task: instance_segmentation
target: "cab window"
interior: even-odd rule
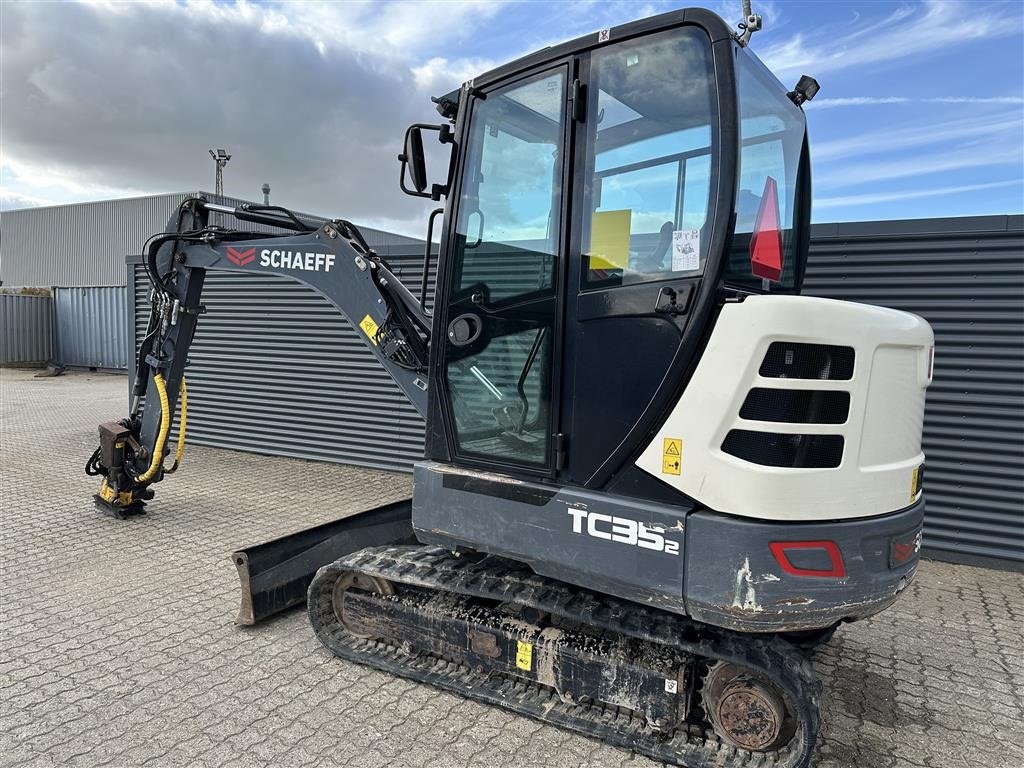
[[[599,49],[592,56],[590,111],[587,124],[586,197],[583,227],[584,287],[608,287],[645,281],[699,275],[705,266],[709,242],[708,216],[711,181],[717,150],[711,145],[716,126],[715,90],[710,45],[705,34],[693,28],[681,28]]]
[[[562,173],[560,150],[563,141],[565,74],[562,68],[493,92],[475,103],[460,201],[455,254],[457,291],[483,290],[488,305],[510,300],[525,294],[552,289],[559,250]]]
[[[765,290],[765,280],[753,274],[751,263],[751,240],[757,226],[759,212],[769,208],[777,212],[782,248],[782,269],[780,278],[770,286],[776,290],[792,290],[795,286],[797,259],[797,186],[805,129],[803,113],[786,95],[785,90],[764,66],[745,51],[739,50],[736,64],[741,136],[736,204],[736,224],[725,272],[725,282],[750,290]]]

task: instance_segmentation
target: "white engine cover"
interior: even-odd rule
[[[713,510],[753,518],[788,521],[826,520],[872,516],[903,509],[914,502],[918,467],[924,462],[921,443],[926,388],[930,382],[934,337],[928,322],[913,314],[880,307],[812,297],[764,295],[725,305],[693,376],[664,425],[636,462],[637,466]],[[738,458],[721,450],[726,435],[734,429],[779,433],[843,435],[844,447],[839,467],[825,469],[764,466]],[[752,387],[788,390],[843,390],[850,393],[849,415],[845,424],[813,424],[741,420],[739,412]],[[855,354],[853,376],[847,380],[764,378],[758,372],[772,342],[790,342],[853,347]],[[681,466],[665,465],[678,448]]]

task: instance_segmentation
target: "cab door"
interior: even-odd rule
[[[454,219],[447,234],[444,264],[444,296],[440,302],[434,378],[435,403],[443,416],[449,457],[454,463],[538,476],[553,476],[557,467],[562,313],[569,174],[567,154],[571,129],[567,106],[572,62],[567,60],[490,89],[471,92],[464,150],[457,180]]]
[[[659,485],[632,469],[633,456],[649,441],[649,431],[667,405],[675,401],[707,320],[715,280],[705,283],[706,272],[715,268],[732,192],[720,175],[719,93],[716,84],[717,61],[708,33],[698,25],[686,25],[616,42],[594,49],[583,61],[582,79],[587,93],[586,119],[576,132],[576,175],[572,257],[568,280],[563,427],[569,436],[564,480],[570,484],[662,499]],[[730,56],[728,40],[720,56]]]

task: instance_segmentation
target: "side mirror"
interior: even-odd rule
[[[400,179],[400,187],[406,194],[438,200],[448,192],[448,180],[451,168],[451,157],[444,184],[429,184],[427,173],[422,131],[429,130],[438,132],[438,141],[442,144],[454,144],[454,139],[450,126],[446,124],[437,125],[415,124],[406,129],[403,151],[398,157],[401,164]],[[407,173],[412,185],[411,189],[406,184]]]
[[[403,155],[400,159],[407,165],[412,185],[418,193],[424,193],[427,187],[427,180],[425,158],[421,129],[417,126],[413,126],[408,129],[406,135]]]

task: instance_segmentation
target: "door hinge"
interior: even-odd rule
[[[572,108],[572,117],[575,122],[585,122],[587,109],[586,98],[586,87],[578,78],[573,81],[571,94]]]
[[[567,463],[566,436],[562,433],[553,434],[553,445],[555,469],[560,471],[565,468]]]

